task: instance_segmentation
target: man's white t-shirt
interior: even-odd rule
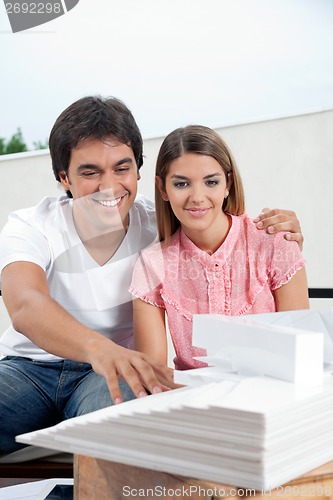
[[[156,240],[156,225],[154,203],[139,194],[130,211],[130,224],[126,235],[113,257],[102,267],[91,257],[76,232],[72,214],[72,200],[65,196],[58,198],[45,198],[35,207],[16,211],[12,213],[0,236],[0,273],[7,264],[19,261],[27,261],[37,264],[45,271],[51,296],[55,300],[74,317],[87,327],[97,331],[124,347],[133,348],[133,328],[131,295],[128,291],[131,282],[133,266],[138,256],[138,252]],[[55,361],[61,358],[48,353],[37,346],[26,337],[10,326],[0,338],[0,352],[4,355],[21,356],[39,360]]]

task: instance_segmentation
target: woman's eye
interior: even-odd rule
[[[208,180],[206,183],[206,185],[211,187],[215,186],[219,184],[219,181],[217,180]]]
[[[188,186],[188,183],[184,181],[181,181],[174,183],[174,187],[178,187],[180,188]]]

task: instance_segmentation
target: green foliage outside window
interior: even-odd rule
[[[17,127],[17,131],[12,135],[10,139],[6,141],[6,139],[0,137],[0,155],[16,153],[28,151],[29,149],[24,139],[21,129]],[[38,141],[33,142],[33,150],[44,149],[48,149],[48,142],[46,139],[44,142]]]

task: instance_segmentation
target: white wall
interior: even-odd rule
[[[322,112],[225,127],[218,130],[230,146],[238,163],[245,187],[247,212],[254,217],[264,206],[277,207],[295,210],[301,222],[305,239],[304,254],[307,260],[307,267],[309,287],[333,287],[333,120],[333,110]],[[0,213],[0,228],[4,225],[8,212],[16,208],[30,206],[46,195],[57,195],[61,192],[53,176],[48,151],[47,152],[25,153],[0,157],[0,174],[1,178],[0,195],[1,202]],[[145,139],[144,151],[145,160],[139,185],[139,191],[152,198],[154,191],[154,164],[162,138]],[[0,316],[0,333],[8,322],[1,303]]]
[[[8,213],[18,208],[22,208],[32,206],[38,202],[41,198],[47,195],[54,195],[59,196],[62,192],[55,179],[52,170],[51,162],[48,150],[42,150],[30,152],[0,156],[0,173],[1,177],[0,194],[1,198],[0,215],[0,228],[2,228],[7,219]]]

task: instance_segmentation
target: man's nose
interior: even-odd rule
[[[113,191],[115,188],[115,183],[112,174],[105,174],[101,177],[99,185],[99,191],[104,191],[109,190]]]

